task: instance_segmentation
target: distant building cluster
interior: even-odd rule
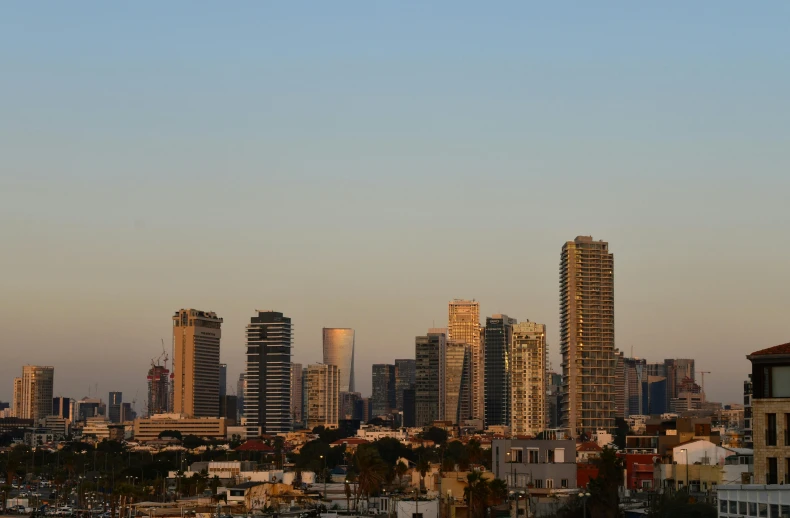
[[[107,436],[110,425],[126,425],[126,436],[164,421],[161,416],[180,416],[245,438],[318,427],[335,428],[348,421],[398,427],[422,427],[442,422],[464,430],[498,430],[511,436],[532,437],[561,430],[569,439],[616,432],[618,421],[641,427],[645,416],[697,413],[715,415],[727,428],[741,430],[745,444],[751,441],[753,421],[749,409],[724,407],[705,398],[704,371],[696,371],[694,359],[667,359],[659,363],[628,357],[614,346],[614,259],[607,242],[581,235],[561,246],[559,272],[561,370],[554,373],[548,360],[547,325],[501,313],[483,317],[477,300],[453,299],[447,305],[447,327],[431,328],[414,339],[414,356],[372,366],[372,390],[368,397],[358,392],[355,367],[356,337],[353,328],[323,328],[321,362],[305,365],[292,362],[294,322],[280,311],[256,310],[246,326],[246,366],[229,393],[228,366],[220,362],[223,319],[211,310],[181,309],[172,314],[172,362],[165,347],[147,371],[147,393],[139,398],[141,417],[136,416],[137,395],[129,401],[119,392],[110,392],[106,402],[94,393],[78,401],[53,395],[54,367],[23,366],[22,376],[14,379],[13,401],[0,410],[3,416],[29,420],[37,426],[46,418],[56,429]]]

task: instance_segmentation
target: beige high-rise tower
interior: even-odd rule
[[[24,419],[32,419],[37,426],[39,420],[52,414],[53,402],[54,372],[54,367],[25,365],[23,369],[22,378],[14,378],[14,391],[13,410],[16,417]]]
[[[563,427],[573,436],[577,436],[582,432],[594,432],[598,430],[615,431],[615,380],[616,358],[614,327],[614,292],[613,255],[609,251],[607,242],[594,240],[588,236],[580,236],[562,246],[560,269],[560,342],[562,358],[563,384],[562,405]]]
[[[448,335],[447,340],[448,344],[465,344],[469,347],[470,361],[469,377],[470,397],[470,418],[483,420],[485,416],[485,402],[484,353],[481,341],[481,332],[479,302],[472,300],[453,299],[448,305]]]
[[[307,428],[312,429],[321,425],[327,428],[336,428],[338,424],[338,412],[340,380],[338,367],[336,365],[316,364],[307,366]]]
[[[191,417],[217,417],[219,413],[219,374],[221,325],[223,320],[214,313],[192,309],[182,309],[173,315],[173,346],[174,350],[173,369],[174,373],[173,386],[173,412]]]
[[[548,413],[546,403],[547,381],[547,353],[545,337],[545,325],[527,321],[512,325],[510,361],[511,417],[511,434],[516,435],[529,435],[534,436],[545,430],[548,424]]]

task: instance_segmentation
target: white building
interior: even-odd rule
[[[371,442],[386,437],[394,438],[402,442],[408,440],[408,432],[406,428],[393,429],[376,427],[374,426],[362,425],[358,431],[357,429],[357,437],[367,440]]]
[[[510,384],[511,430],[514,435],[537,435],[548,427],[548,415],[546,403],[547,354],[545,336],[545,325],[527,321],[512,325],[510,376]]]
[[[718,487],[718,517],[723,518],[731,518],[748,516],[753,517],[778,518],[790,516],[790,486],[784,485],[723,485]]]
[[[686,464],[715,465],[724,466],[726,458],[737,453],[729,448],[725,448],[703,439],[698,439],[676,445],[672,450],[673,454],[672,458],[678,464]]]

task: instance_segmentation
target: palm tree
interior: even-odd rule
[[[490,492],[489,484],[482,476],[481,472],[475,471],[467,475],[467,487],[463,490],[469,507],[469,516],[473,518],[476,517],[482,517],[485,509],[487,505]]]
[[[430,463],[426,459],[420,458],[417,465],[417,469],[420,474],[420,486],[421,491],[425,489],[425,485],[424,483],[425,477],[427,473],[430,469]]]
[[[356,470],[358,474],[358,496],[361,494],[365,495],[369,503],[370,495],[379,491],[389,468],[381,458],[375,446],[361,445],[357,448],[355,456],[356,466]]]
[[[396,472],[398,478],[399,486],[402,486],[402,479],[404,475],[408,472],[408,466],[404,463],[401,461],[399,462],[398,462],[395,468],[395,472]]]

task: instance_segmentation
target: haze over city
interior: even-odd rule
[[[321,361],[321,327],[355,328],[357,391],[370,394],[371,365],[414,356],[414,337],[446,324],[449,299],[478,299],[482,318],[497,313],[547,324],[551,363],[559,371],[558,274],[561,245],[581,234],[608,241],[615,263],[616,347],[648,361],[692,357],[707,374],[705,389],[711,401],[739,402],[749,366],[746,353],[788,341],[787,195],[790,191],[787,4],[772,1],[756,7],[725,2],[692,10],[680,3],[655,7],[616,4],[560,8],[516,3],[419,5],[315,4],[308,10],[285,4],[172,4],[138,6],[6,5],[0,18],[0,164],[0,308],[3,318],[0,400],[11,400],[11,380],[24,364],[55,365],[55,394],[79,399],[91,391],[144,395],[149,361],[171,345],[173,312],[181,308],[212,310],[223,318],[221,356],[233,381],[244,368],[244,328],[256,309],[281,311],[294,320],[294,363]]]

